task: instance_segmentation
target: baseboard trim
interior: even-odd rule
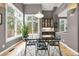
[[[65,47],[77,55],[79,55],[79,53],[74,50],[64,43],[62,42],[59,43],[65,46]]]
[[[19,44],[23,42],[23,40],[22,40],[18,42],[8,48],[1,52],[0,51],[0,56],[6,56],[6,54],[8,54],[10,50],[17,46]]]

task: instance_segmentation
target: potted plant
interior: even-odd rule
[[[28,36],[28,26],[24,25],[23,24],[21,31],[23,40],[24,38],[25,40]]]

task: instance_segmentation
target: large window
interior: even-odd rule
[[[23,24],[23,16],[22,12],[21,12],[12,4],[6,4],[6,38],[7,40],[5,41],[9,41],[15,38],[16,37],[21,36],[21,27]]]
[[[32,15],[27,15],[26,13],[25,20],[25,24],[28,26],[29,30],[29,36],[32,36],[32,39],[35,35],[38,35],[38,23],[39,23],[37,18]],[[38,36],[36,36],[36,37],[37,37]]]
[[[29,28],[29,34],[34,34],[38,33],[38,19],[32,15],[26,15],[26,21],[25,19],[26,24]]]
[[[67,19],[60,19],[59,22],[59,28],[60,32],[66,32],[67,30]]]
[[[15,21],[14,23],[15,19],[14,14],[15,10],[10,6],[7,6],[7,37],[11,37],[15,35],[14,30],[14,25]]]

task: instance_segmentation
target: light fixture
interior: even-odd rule
[[[43,18],[45,16],[41,13],[39,12],[33,16],[35,16],[35,17],[39,18]]]

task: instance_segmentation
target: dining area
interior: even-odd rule
[[[54,39],[25,39],[26,43],[25,48],[25,55],[28,56],[58,56],[56,55],[61,56],[62,56],[62,53],[60,47],[60,43],[61,39],[60,38],[56,38]]]
[[[1,31],[0,38],[1,36],[0,43],[0,56],[75,56],[79,55],[78,40],[79,42],[78,38],[79,40],[78,33],[78,16],[77,16],[79,12],[78,11],[78,7],[79,7],[77,3],[73,4],[74,3],[65,4],[67,3],[44,3],[38,4],[32,3],[34,4],[21,3],[23,4],[19,3],[0,3],[1,25]],[[75,8],[70,8],[73,6]],[[76,15],[77,17],[74,16]],[[68,9],[67,7],[68,5]],[[68,14],[69,13],[71,14]]]
[[[25,30],[21,30],[24,32],[22,32],[24,36],[23,39],[24,39],[26,43],[25,50],[25,55],[28,56],[29,55],[30,56],[34,55],[32,56],[36,55],[34,56],[46,56],[44,55],[50,56],[54,56],[55,54],[61,56],[62,55],[61,52],[60,46],[61,36],[56,34],[56,33],[58,30],[58,25],[59,25],[57,21],[55,20],[59,20],[55,18],[55,19],[51,17],[52,18],[45,18],[45,15],[43,11],[43,13],[39,12],[37,13],[33,16],[32,16],[28,17],[29,15],[27,16],[28,18],[27,17],[27,22],[31,22],[29,20],[29,18],[34,18],[32,20],[34,19],[35,20],[34,23],[35,25],[35,23],[38,19],[38,25],[37,29],[34,30],[37,31],[37,32],[36,32],[31,35],[31,31],[30,30],[32,28],[28,28],[31,27],[29,25],[31,24],[27,24],[27,27],[25,24],[23,29],[27,29]],[[34,35],[38,32],[38,35],[36,36]],[[57,18],[57,15],[53,15],[56,16]],[[35,26],[37,26],[36,24]],[[30,33],[28,32],[30,31]],[[37,37],[39,38],[36,38]]]

